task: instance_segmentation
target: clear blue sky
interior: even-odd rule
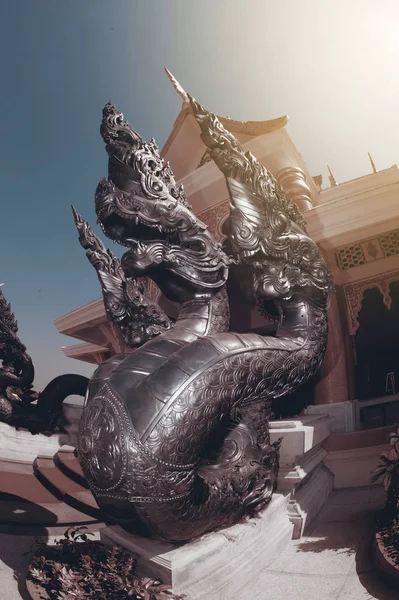
[[[325,171],[328,162],[339,182],[369,173],[367,150],[371,151],[378,168],[386,168],[399,160],[398,134],[399,128],[399,2],[386,0],[380,6],[374,0],[141,0],[0,0],[1,93],[0,98],[0,165],[1,179],[0,282],[5,281],[4,292],[19,320],[20,334],[34,360],[37,374],[36,385],[39,390],[55,375],[65,372],[91,373],[93,367],[64,358],[60,346],[75,342],[56,333],[52,320],[99,296],[99,284],[78,243],[69,206],[72,202],[93,225],[95,221],[93,194],[100,178],[106,175],[106,156],[99,132],[102,106],[111,99],[145,138],[153,136],[162,147],[180,109],[180,102],[162,70],[167,65],[185,88],[212,111],[241,120],[269,119],[289,113],[289,132],[314,175]]]

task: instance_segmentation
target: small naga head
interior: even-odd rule
[[[296,204],[292,201],[267,169],[249,152],[244,152],[238,140],[225,129],[217,117],[203,108],[195,99],[187,95],[193,113],[201,129],[201,138],[211,151],[210,155],[225,176],[230,195],[229,240],[231,251],[241,269],[247,272],[252,271],[252,292],[260,303],[271,301],[289,300],[296,293],[304,294],[317,303],[327,301],[329,292],[332,288],[331,275],[316,243],[307,235],[305,222]]]
[[[186,199],[183,187],[176,184],[171,168],[161,158],[155,140],[147,143],[130,126],[112,104],[108,103],[104,108],[101,131],[109,158],[109,175],[107,180],[103,179],[97,187],[95,202],[98,221],[105,235],[117,243],[129,248],[120,261],[127,277],[149,276],[156,282],[164,294],[171,300],[182,301],[194,293],[216,293],[226,282],[230,260],[222,249],[221,244],[214,239],[205,226],[194,214]]]
[[[21,387],[25,391],[30,389],[34,378],[34,370],[31,358],[27,353],[26,347],[21,341],[18,336],[18,325],[10,305],[6,300],[0,289],[0,389],[0,394],[5,390],[7,386]]]

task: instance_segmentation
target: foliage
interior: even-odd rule
[[[384,549],[386,553],[395,563],[399,567],[399,519],[394,519],[388,523],[382,524],[380,522],[380,525],[378,533],[380,534]]]
[[[118,547],[106,546],[100,542],[87,539],[90,533],[84,533],[86,527],[68,528],[63,539],[57,540],[54,546],[48,546],[42,542],[38,543],[31,562],[28,576],[30,580],[39,585],[45,590],[51,600],[84,600],[88,599],[103,600],[183,600],[183,596],[176,595],[169,591],[168,587],[153,579],[135,577],[134,572],[136,561],[131,554]]]
[[[374,472],[371,482],[375,483],[380,477],[384,477],[382,481],[385,491],[389,491],[390,488],[398,482],[399,476],[399,429],[395,432],[390,434],[389,437],[390,449],[381,452],[380,457],[382,462]]]
[[[0,319],[3,326],[8,328],[16,334],[18,330],[17,322],[13,313],[11,307],[10,303],[8,303],[3,294],[2,290],[0,290]]]
[[[386,503],[377,524],[377,530],[381,537],[387,555],[399,566],[399,429],[389,435],[390,449],[383,451],[380,455],[381,463],[374,472],[370,482],[373,483],[382,477],[382,483],[387,495]]]
[[[370,482],[373,483],[382,477],[382,483],[384,488],[387,493],[387,499],[385,509],[385,521],[391,521],[398,516],[399,486],[399,429],[389,435],[390,449],[382,452],[380,456],[381,460],[381,464],[376,468]]]

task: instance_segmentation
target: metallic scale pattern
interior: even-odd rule
[[[131,353],[114,356],[98,367],[89,384],[80,429],[78,449],[80,463],[98,504],[108,516],[128,530],[170,541],[185,541],[209,531],[235,523],[262,510],[270,500],[277,483],[279,443],[270,444],[268,427],[272,399],[291,393],[318,370],[326,348],[328,295],[331,288],[330,275],[316,245],[307,235],[301,213],[270,174],[250,153],[244,153],[237,139],[224,129],[220,121],[187,95],[212,159],[225,175],[231,198],[228,243],[222,248],[188,206],[183,188],[175,183],[171,168],[161,160],[156,142],[146,143],[128,124],[111,103],[104,107],[101,131],[109,158],[109,177],[98,185],[95,202],[98,220],[106,236],[128,248],[120,261],[102,245],[87,223],[73,210],[80,240],[100,279],[108,318],[119,328]],[[229,271],[234,266],[246,273],[248,298],[267,314],[272,301],[281,319],[276,336],[263,336],[253,333],[239,334],[229,331],[229,301],[225,286]],[[146,295],[145,278],[153,280],[169,300],[180,304],[178,319],[173,323]]]

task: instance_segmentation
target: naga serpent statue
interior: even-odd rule
[[[34,366],[25,346],[18,337],[18,325],[10,305],[6,300],[1,289],[0,291],[0,359],[2,363],[0,370],[0,421],[18,428],[24,428],[34,433],[52,433],[59,428],[62,415],[62,404],[65,398],[71,395],[79,395],[84,396],[87,390],[88,378],[73,374],[66,374],[55,378],[39,393],[33,391],[32,386],[34,378]]]
[[[185,541],[258,514],[270,501],[277,482],[279,442],[271,445],[268,426],[272,400],[290,394],[317,372],[324,355],[327,338],[327,306],[331,283],[330,274],[316,244],[307,236],[302,215],[272,176],[222,125],[216,117],[187,96],[213,160],[225,176],[230,195],[229,242],[223,248],[188,206],[182,186],[176,185],[169,163],[164,165],[154,140],[147,144],[128,124],[110,102],[104,107],[101,131],[109,158],[109,177],[98,185],[95,201],[98,222],[106,236],[129,249],[120,260],[104,247],[86,221],[73,209],[80,241],[101,282],[107,317],[120,329],[129,352],[111,357],[98,367],[88,385],[77,448],[80,463],[94,497],[107,517],[132,532],[173,542]],[[249,300],[265,310],[272,301],[279,312],[279,327],[275,336],[229,332],[229,303],[226,282],[230,268],[239,268],[246,278]],[[146,293],[146,277],[154,281],[166,298],[180,305],[178,317],[173,323]]]

